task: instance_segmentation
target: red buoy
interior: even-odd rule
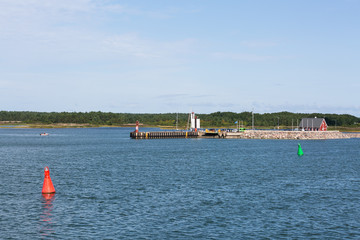
[[[53,193],[55,193],[55,189],[53,185],[52,181],[50,177],[50,172],[48,167],[46,166],[44,169],[44,181],[42,191],[42,193],[48,194]]]

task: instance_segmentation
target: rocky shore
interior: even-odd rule
[[[337,131],[284,131],[262,130],[245,130],[247,131],[234,133],[232,132],[225,132],[219,133],[219,137],[226,138],[254,139],[295,139],[293,140],[301,139],[305,140],[322,139],[343,139],[356,138],[360,138],[360,133],[344,133]]]

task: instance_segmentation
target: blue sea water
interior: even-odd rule
[[[85,129],[0,129],[0,239],[360,239],[360,139],[296,141],[289,140],[199,139],[161,139],[135,140],[129,138],[130,128],[95,128]],[[41,194],[45,166],[49,166],[56,192],[51,198]],[[298,142],[305,153],[301,158],[297,156]],[[50,136],[40,136],[40,132],[48,132]]]

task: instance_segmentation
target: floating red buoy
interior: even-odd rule
[[[48,194],[53,193],[55,193],[55,189],[54,187],[51,179],[50,176],[49,168],[46,166],[44,169],[44,181],[42,191],[42,193]]]

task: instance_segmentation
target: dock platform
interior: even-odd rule
[[[158,132],[132,132],[130,133],[130,137],[134,139],[152,139],[171,138],[196,138],[200,136],[199,132],[171,131],[160,131]]]

